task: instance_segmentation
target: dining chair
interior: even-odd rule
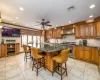
[[[24,53],[25,53],[24,60],[25,62],[25,59],[27,63],[27,59],[30,59],[31,57],[31,52],[30,48],[26,45],[23,45]]]
[[[61,80],[62,80],[63,73],[64,75],[66,73],[67,76],[67,67],[66,63],[68,59],[69,51],[70,53],[70,48],[69,48],[65,50],[62,50],[60,54],[56,56],[53,57],[52,60],[57,63],[59,64],[53,68],[52,75],[53,77],[54,72],[56,72],[61,76]],[[63,63],[65,64],[65,68],[62,67]],[[58,68],[58,72],[57,70]],[[60,69],[60,73],[59,71]],[[63,72],[62,73],[62,71],[63,71]]]
[[[38,69],[42,68],[43,66],[45,69],[45,57],[46,56],[42,55],[42,51],[41,51],[37,48],[33,48],[31,49],[32,53],[33,61],[32,72],[34,67],[37,69],[36,75],[38,76]]]

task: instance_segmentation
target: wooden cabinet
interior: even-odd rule
[[[92,53],[91,55],[92,49],[89,47],[85,47],[84,50],[84,60],[90,62],[91,60],[91,59]]]
[[[2,44],[1,47],[1,57],[6,57],[7,55],[7,45],[6,44]]]
[[[20,51],[20,44],[18,43],[14,43],[16,44],[0,44],[0,50],[1,54],[0,52],[0,57],[6,57],[11,54],[12,55],[14,55],[19,53]],[[14,54],[12,54],[12,53],[13,53]]]
[[[56,31],[58,30],[54,29],[53,30],[53,38],[56,38],[57,36],[56,32],[57,33]]]
[[[18,43],[16,44],[15,45],[15,52],[17,55],[20,51],[20,44]]]
[[[99,37],[100,37],[100,21],[96,22],[96,36]]]
[[[86,29],[85,25],[80,25],[80,36],[82,39],[85,38],[85,29]]]
[[[0,58],[1,56],[1,43],[0,45]]]
[[[46,38],[52,38],[52,29],[48,30],[46,32]]]
[[[98,64],[98,61],[99,57],[97,48],[92,47],[78,46],[73,47],[75,48],[74,51],[74,58],[76,59],[83,60],[88,62],[92,62],[93,63]]]
[[[80,38],[80,26],[75,26],[75,36],[76,38]]]
[[[96,28],[95,30],[96,26],[95,23],[89,23],[87,24],[83,24],[75,26],[75,34],[76,38],[85,39],[95,38]]]
[[[56,36],[57,38],[61,38],[62,37],[61,33],[62,29],[61,28],[57,28],[56,32]]]

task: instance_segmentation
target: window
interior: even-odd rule
[[[32,44],[33,43],[32,39],[32,36],[30,35],[28,35],[28,44]]]
[[[34,46],[36,46],[36,43],[40,43],[40,36],[36,36],[28,35],[22,35],[21,37],[22,41],[22,45],[26,45],[31,44]]]
[[[27,35],[22,35],[22,45],[27,45]]]

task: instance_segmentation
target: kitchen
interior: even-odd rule
[[[98,0],[28,0],[16,0],[12,1],[8,0],[0,0],[0,80],[100,80],[100,13],[100,1]]]

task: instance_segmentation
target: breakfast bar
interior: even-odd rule
[[[45,64],[46,68],[50,71],[52,71],[54,66],[56,66],[53,64],[52,57],[53,57],[57,55],[63,50],[67,48],[69,48],[65,46],[60,44],[52,44],[48,43],[50,44],[46,43],[40,43],[38,44],[31,44],[27,45],[31,48],[34,47],[39,49],[39,50],[44,52],[45,54]]]

